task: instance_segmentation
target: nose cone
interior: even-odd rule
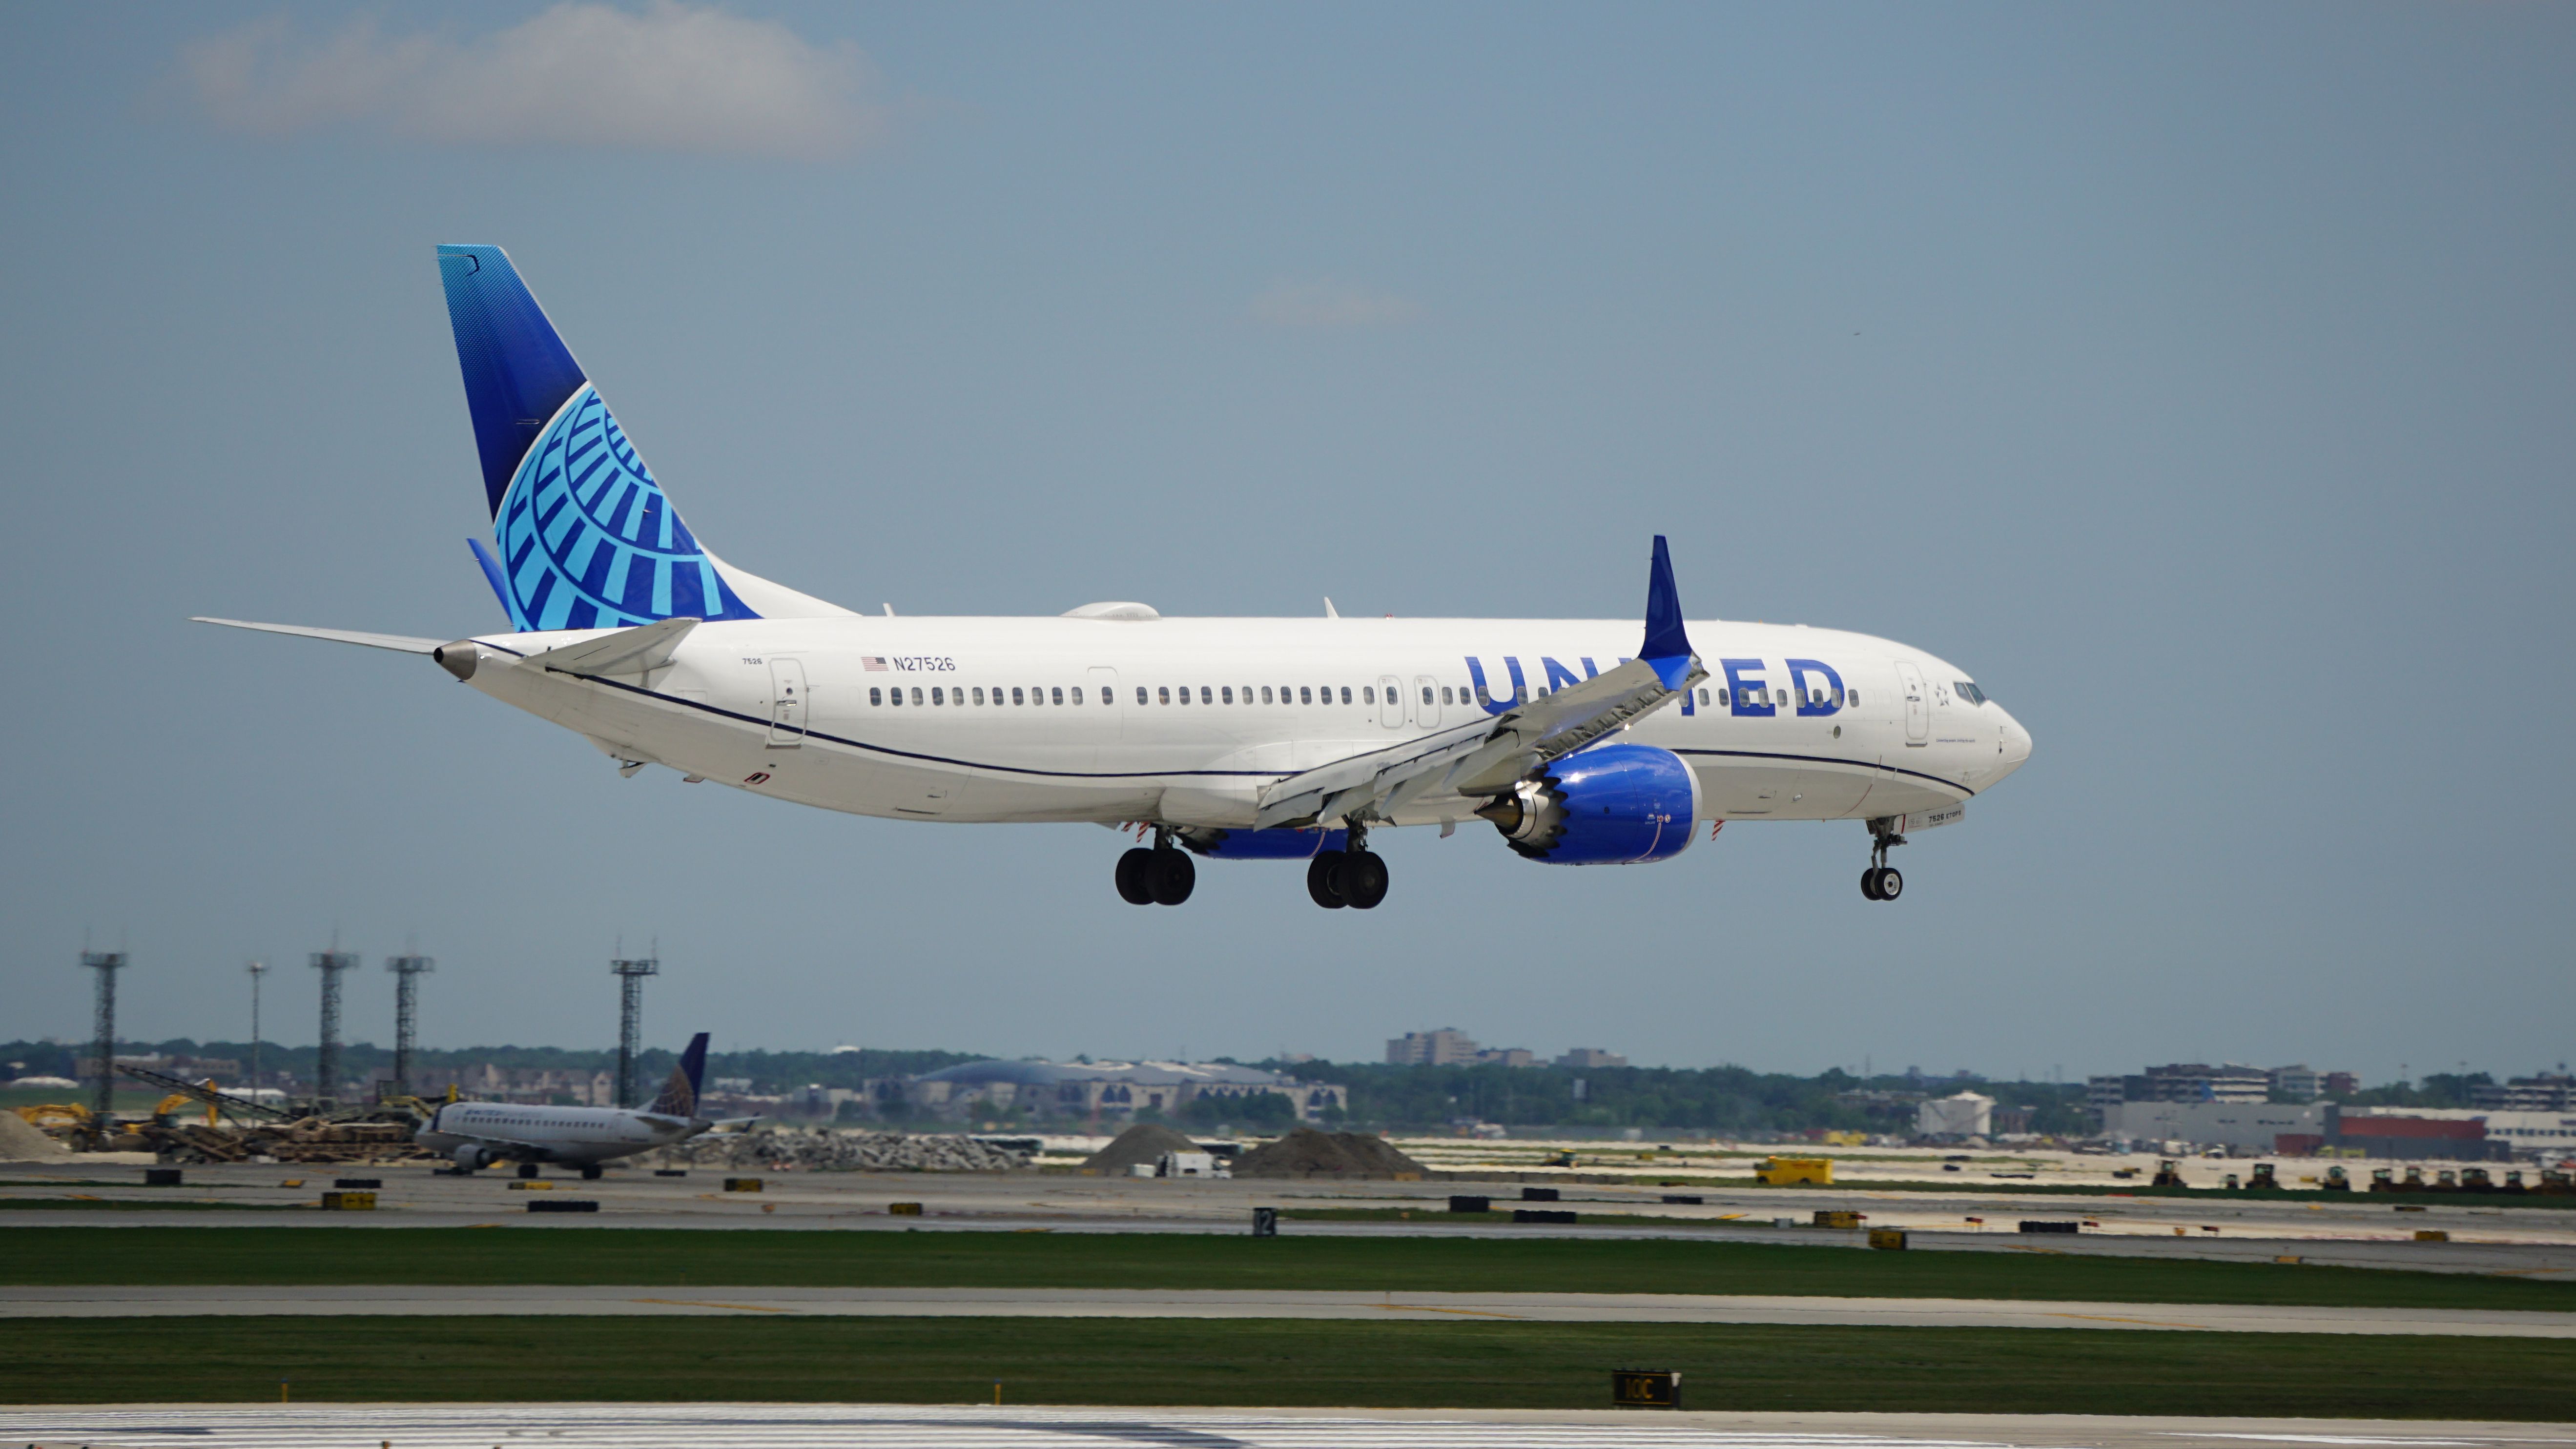
[[[2015,719],[2007,713],[2003,717],[2001,738],[2003,770],[2008,773],[2026,762],[2032,751],[2032,738],[2028,731]]]

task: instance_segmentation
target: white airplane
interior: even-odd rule
[[[1521,858],[1556,865],[1664,861],[1727,821],[1858,819],[1872,838],[1862,894],[1894,901],[1904,882],[1885,857],[1913,831],[1946,824],[2029,757],[2031,736],[1959,667],[1886,638],[1796,625],[1683,620],[1664,538],[1652,550],[1644,625],[1612,620],[1340,618],[1286,619],[1166,618],[1141,602],[1094,602],[1048,618],[864,616],[723,563],[693,537],[499,247],[444,245],[437,250],[495,530],[495,548],[468,541],[513,628],[451,641],[219,619],[201,621],[426,654],[462,683],[584,735],[630,776],[649,763],[781,800],[876,817],[946,822],[1092,822],[1137,832],[1114,877],[1127,902],[1179,905],[1195,885],[1194,859],[1304,859],[1317,905],[1372,909],[1387,895],[1388,871],[1370,838],[1383,828],[1489,822]]]
[[[549,1162],[580,1167],[584,1179],[602,1176],[602,1163],[689,1139],[721,1124],[697,1112],[709,1034],[696,1033],[655,1102],[643,1109],[553,1106],[471,1101],[441,1103],[429,1122],[415,1132],[414,1141],[453,1161],[457,1172],[464,1175],[503,1159],[520,1164],[524,1174],[533,1175],[534,1164]]]

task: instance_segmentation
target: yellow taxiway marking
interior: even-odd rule
[[[692,1300],[676,1300],[657,1298],[641,1298],[630,1301],[657,1305],[708,1307],[752,1312],[789,1313],[795,1310],[785,1308]]]
[[[1426,1305],[1403,1305],[1385,1303],[1378,1306],[1387,1311],[1412,1311],[1442,1313],[1465,1316],[1477,1316],[1519,1320],[1523,1315],[1488,1311]]]
[[[2184,1323],[2120,1316],[2067,1313],[2057,1313],[2050,1316],[2081,1320],[2113,1322],[2181,1329],[2203,1330],[2207,1326],[2191,1323]]]

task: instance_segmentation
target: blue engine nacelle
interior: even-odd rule
[[[1201,857],[1221,859],[1310,859],[1322,850],[1347,850],[1348,831],[1277,828],[1265,830],[1236,830],[1190,828],[1178,832],[1178,842]]]
[[[1638,745],[1599,745],[1561,758],[1475,813],[1493,822],[1513,850],[1527,858],[1553,864],[1621,864],[1666,860],[1691,844],[1700,805],[1697,781],[1687,764],[1670,750]]]

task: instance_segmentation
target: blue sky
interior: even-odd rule
[[[1454,1024],[1493,1044],[1610,1046],[1644,1061],[2084,1074],[2176,1058],[2521,1072],[2569,1058],[2567,651],[2576,382],[2576,10],[2503,3],[2453,6],[878,6],[14,7],[0,17],[0,198],[20,259],[0,288],[0,410],[13,538],[0,1037],[86,1030],[82,938],[128,947],[131,1034],[239,1036],[245,958],[272,959],[272,1033],[310,1039],[311,952],[337,931],[370,959],[347,1007],[353,1037],[390,1034],[390,951],[437,955],[422,1026],[433,1043],[610,1040],[613,947],[660,940],[648,1032],[736,1045],[941,1045],[1017,1053],[1370,1056],[1399,1031]],[[399,657],[205,630],[192,612],[454,636],[499,622],[462,541],[487,526],[431,250],[439,240],[505,244],[698,533],[732,562],[863,610],[1044,614],[1105,597],[1191,614],[1631,614],[1647,535],[1669,534],[1690,613],[1858,627],[1955,659],[2035,732],[2035,761],[1966,820],[1905,848],[1906,900],[1864,903],[1859,825],[1747,825],[1652,868],[1546,870],[1474,832],[1388,841],[1396,893],[1374,914],[1316,912],[1290,866],[1209,864],[1188,908],[1136,912],[1109,890],[1117,839],[1096,827],[908,827],[617,775],[589,746]]]

